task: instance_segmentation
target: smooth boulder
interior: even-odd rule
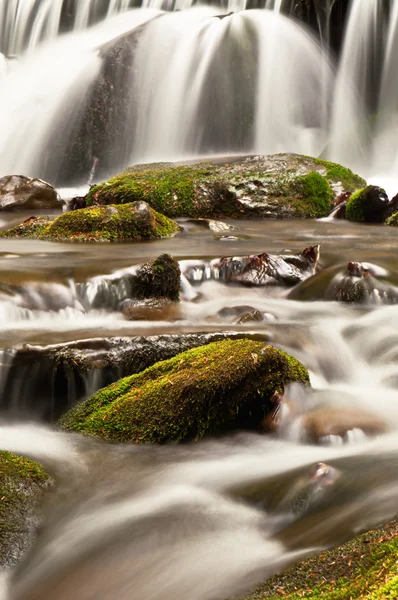
[[[77,431],[110,440],[139,443],[151,442],[162,443],[174,441],[197,440],[205,436],[219,434],[240,429],[260,429],[264,418],[273,408],[273,397],[286,384],[293,381],[309,384],[308,372],[302,364],[287,354],[269,345],[247,339],[237,340],[228,339],[184,352],[169,360],[158,363],[139,374],[127,377],[101,390],[63,416],[60,423],[63,429]]]
[[[40,179],[33,179],[28,177],[17,175],[13,175],[0,178],[0,211],[48,210],[53,209],[60,209],[62,205],[59,195],[53,186]]]

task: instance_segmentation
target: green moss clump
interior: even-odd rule
[[[115,206],[111,205],[94,207],[67,212],[52,220],[42,221],[41,217],[35,220],[29,219],[17,227],[3,232],[3,237],[31,237],[43,240],[64,241],[104,242],[162,238],[172,235],[180,230],[179,226],[168,218],[152,209],[145,202],[135,202],[128,204]]]
[[[346,191],[353,192],[366,186],[366,181],[362,178],[347,168],[335,163],[320,159],[312,159],[315,163],[323,166],[326,168],[326,172],[325,176],[329,183],[341,183]]]
[[[15,563],[28,546],[32,527],[32,520],[37,502],[50,481],[49,477],[38,464],[30,460],[5,451],[0,451],[0,566],[10,566]]]
[[[299,198],[297,203],[299,210],[302,210],[303,215],[309,216],[313,218],[317,218],[325,216],[329,214],[332,208],[333,193],[327,180],[319,173],[314,170],[305,175],[296,178],[293,184],[294,191],[298,194]]]
[[[142,265],[132,280],[132,295],[136,298],[140,299],[153,298],[168,298],[174,301],[179,300],[180,282],[180,278],[181,274],[179,264],[174,258],[167,254],[163,254],[154,260]]]
[[[63,416],[60,423],[62,428],[117,441],[163,443],[173,441],[197,440],[207,435],[216,434],[240,428],[256,429],[272,409],[271,397],[276,390],[281,390],[284,384],[294,381],[309,383],[308,373],[301,363],[283,352],[267,344],[246,339],[238,340],[227,339],[187,351],[171,359],[158,363],[138,374],[127,377],[101,390]]]
[[[89,192],[86,198],[87,207],[97,202],[101,204],[121,204],[141,200],[147,201],[156,210],[172,218],[184,216],[198,216],[194,203],[195,193],[195,181],[200,178],[211,174],[214,168],[209,165],[202,164],[198,165],[181,167],[172,167],[162,165],[148,165],[148,168],[131,168],[103,184],[93,187]]]
[[[386,221],[386,225],[393,226],[398,226],[398,212],[396,212],[390,216]]]
[[[0,237],[9,238],[40,238],[43,232],[52,220],[50,217],[44,217],[31,217],[27,219],[22,223],[8,230],[2,231],[0,233]]]
[[[366,188],[357,191],[349,198],[346,209],[346,216],[347,220],[358,222],[364,222],[365,218],[363,210],[363,203],[362,205],[363,194]]]
[[[339,547],[322,553],[288,569],[284,573],[272,577],[245,600],[299,600],[303,599],[314,600],[383,600],[398,598],[398,522],[394,521],[381,528],[363,534]]]

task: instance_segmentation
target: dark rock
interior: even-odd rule
[[[398,302],[398,289],[391,285],[376,278],[376,273],[371,266],[364,263],[354,262],[350,262],[347,266],[346,270],[343,274],[336,275],[329,285],[325,294],[325,298],[329,300],[335,300],[348,303],[369,304],[394,304]]]
[[[241,257],[226,257],[206,263],[200,263],[194,266],[189,266],[184,274],[191,283],[197,283],[209,279],[221,280],[226,283],[237,283],[250,286],[267,286],[271,285],[292,286],[306,279],[315,273],[320,254],[319,245],[306,248],[303,252],[296,255],[272,255],[265,253]]]
[[[179,300],[180,284],[180,278],[181,274],[179,264],[174,258],[167,254],[163,254],[154,260],[142,265],[132,279],[132,296],[139,299],[152,298],[168,298],[174,301]]]
[[[76,196],[67,202],[67,210],[70,211],[78,210],[84,208],[86,208],[85,197],[82,197]]]
[[[78,431],[103,438],[117,441],[162,443],[173,441],[196,440],[209,435],[215,435],[237,429],[258,429],[264,417],[272,407],[271,399],[276,391],[281,390],[284,384],[292,381],[310,383],[307,371],[297,360],[272,346],[246,339],[218,342],[180,354],[170,360],[159,363],[139,374],[121,380],[99,392],[67,413],[61,420],[61,426],[65,429]]]
[[[155,298],[150,298],[139,300],[129,299],[122,301],[121,309],[124,316],[129,320],[156,320],[160,319],[165,320],[172,320],[171,315],[170,307],[175,307],[175,303],[167,297],[157,297]]]
[[[384,222],[386,217],[389,203],[389,200],[385,190],[377,186],[370,185],[354,193],[347,202],[346,213],[346,219],[353,221],[371,223],[380,223]]]
[[[49,184],[39,179],[34,179],[23,176],[13,175],[0,178],[0,211],[46,210],[55,209],[60,209],[62,205],[58,194],[54,188]]]
[[[254,311],[246,312],[243,314],[237,319],[236,324],[243,324],[255,322],[262,322],[264,319],[263,315],[260,311],[256,310],[252,310]]]

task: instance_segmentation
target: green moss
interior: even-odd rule
[[[8,230],[0,232],[0,237],[9,238],[40,238],[43,232],[49,224],[52,219],[49,217],[30,217],[20,224]]]
[[[320,159],[312,159],[315,163],[323,166],[326,168],[326,172],[325,176],[329,183],[341,183],[346,191],[354,192],[359,188],[366,187],[366,181],[362,178],[347,168],[335,163]]]
[[[386,220],[386,225],[393,226],[398,226],[398,212],[397,212],[393,214]]]
[[[142,372],[123,379],[101,390],[93,396],[67,413],[61,420],[61,426],[66,429],[78,431],[110,440],[137,442],[163,442],[188,440],[239,428],[256,428],[272,408],[270,397],[286,383],[296,381],[308,383],[309,379],[307,371],[298,361],[272,346],[246,339],[238,340],[227,339],[187,351],[173,358],[156,364]]]
[[[363,199],[363,195],[367,188],[362,188],[364,189],[359,190],[353,194],[348,201],[346,209],[346,216],[347,220],[358,222],[364,222],[365,220],[363,209],[363,205],[362,201]]]
[[[311,172],[301,177],[297,177],[292,185],[294,190],[298,196],[298,209],[302,211],[303,216],[309,216],[315,218],[326,216],[330,213],[332,206],[333,193],[327,180],[322,175],[315,171]]]
[[[34,511],[34,506],[51,479],[39,465],[28,459],[0,450],[0,565],[12,565],[27,545],[31,518]]]
[[[142,166],[128,170],[108,181],[93,188],[86,198],[87,204],[115,204],[144,199],[155,209],[170,217],[241,218],[247,217],[284,218],[296,218],[319,217],[327,215],[331,208],[331,200],[334,195],[330,185],[336,183],[347,192],[364,185],[364,181],[349,170],[337,164],[292,154],[281,154],[214,164],[206,163],[187,166],[176,166],[165,164]],[[319,165],[326,168],[318,169]]]
[[[100,206],[68,212],[61,215],[53,220],[45,220],[41,217],[37,219],[29,219],[20,225],[3,233],[3,237],[31,237],[44,240],[59,241],[92,241],[99,242],[124,241],[167,237],[179,231],[180,227],[168,218],[158,213],[143,203],[133,203],[117,206]]]
[[[380,600],[396,598],[398,593],[398,536],[398,523],[395,521],[382,528],[368,532],[337,548],[322,553],[290,568],[280,575],[275,576],[249,596],[246,600],[276,600],[282,598],[289,600],[309,599],[336,600]]]
[[[180,278],[181,274],[179,264],[174,258],[167,254],[163,254],[157,258],[143,265],[132,279],[132,296],[139,299],[152,298],[168,298],[174,301],[179,300],[180,282]]]
[[[114,203],[121,204],[128,203],[138,200],[145,200],[156,210],[172,218],[188,215],[197,216],[194,204],[195,190],[195,181],[212,173],[214,167],[202,164],[186,167],[171,167],[160,164],[160,166],[151,166],[147,169],[141,168],[136,169],[132,168],[105,183],[92,188],[85,199],[88,206],[98,201],[102,204],[110,204]]]

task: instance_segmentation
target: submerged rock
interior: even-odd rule
[[[38,504],[50,482],[50,478],[37,463],[4,451],[0,451],[0,567],[9,567],[15,565],[28,549],[34,537],[36,527],[38,523],[37,512]]]
[[[132,278],[132,282],[131,289],[133,297],[138,299],[155,298],[167,298],[174,301],[179,300],[180,282],[181,271],[178,263],[174,258],[167,254],[162,254],[161,256],[141,266]]]
[[[124,316],[129,320],[153,320],[161,316],[165,316],[164,320],[174,320],[170,316],[170,307],[175,307],[175,303],[167,297],[158,297],[154,298],[148,298],[140,300],[129,299],[122,301],[121,309]]]
[[[170,166],[141,165],[137,168],[133,167],[108,181],[92,188],[86,198],[87,205],[117,204],[139,200],[145,200],[155,209],[170,217],[217,218],[306,218],[327,216],[331,211],[334,198],[345,191],[354,191],[365,186],[366,182],[349,170],[337,164],[295,154],[279,154],[267,156],[255,156],[214,163],[203,163],[195,165]]]
[[[377,186],[370,185],[354,193],[349,199],[346,206],[346,218],[351,221],[371,223],[382,223],[386,219],[389,200],[385,190]]]
[[[16,175],[11,175],[0,178],[0,211],[48,210],[51,209],[60,209],[62,205],[60,198],[56,190],[51,185],[40,179],[33,179],[28,177]]]
[[[31,217],[22,224],[0,233],[0,236],[13,238],[18,237],[35,238],[43,240],[64,241],[100,242],[123,241],[146,239],[153,239],[170,236],[180,231],[180,227],[174,222],[154,210],[145,202],[135,202],[121,206],[92,207],[65,213],[52,220],[48,217]]]
[[[238,283],[250,286],[266,286],[273,285],[292,286],[310,277],[315,273],[320,254],[320,247],[318,245],[304,249],[302,253],[295,255],[272,255],[265,253],[240,257],[226,257],[214,260],[209,263],[204,262],[193,265],[189,263],[187,268],[183,272],[186,278],[192,283],[196,283],[211,279],[221,280],[226,283]]]
[[[329,300],[335,300],[348,303],[371,304],[394,304],[398,302],[398,289],[391,285],[376,278],[376,271],[372,266],[365,263],[355,262],[349,262],[344,273],[336,275],[327,288],[325,294],[325,298]]]
[[[207,435],[214,435],[237,429],[257,429],[272,406],[271,397],[287,383],[293,381],[309,383],[308,372],[297,360],[269,345],[245,339],[218,342],[183,353],[167,361],[158,363],[141,373],[121,380],[102,390],[61,417],[61,428],[81,432],[107,439],[132,442],[151,442],[162,443],[172,441],[197,440]]]

